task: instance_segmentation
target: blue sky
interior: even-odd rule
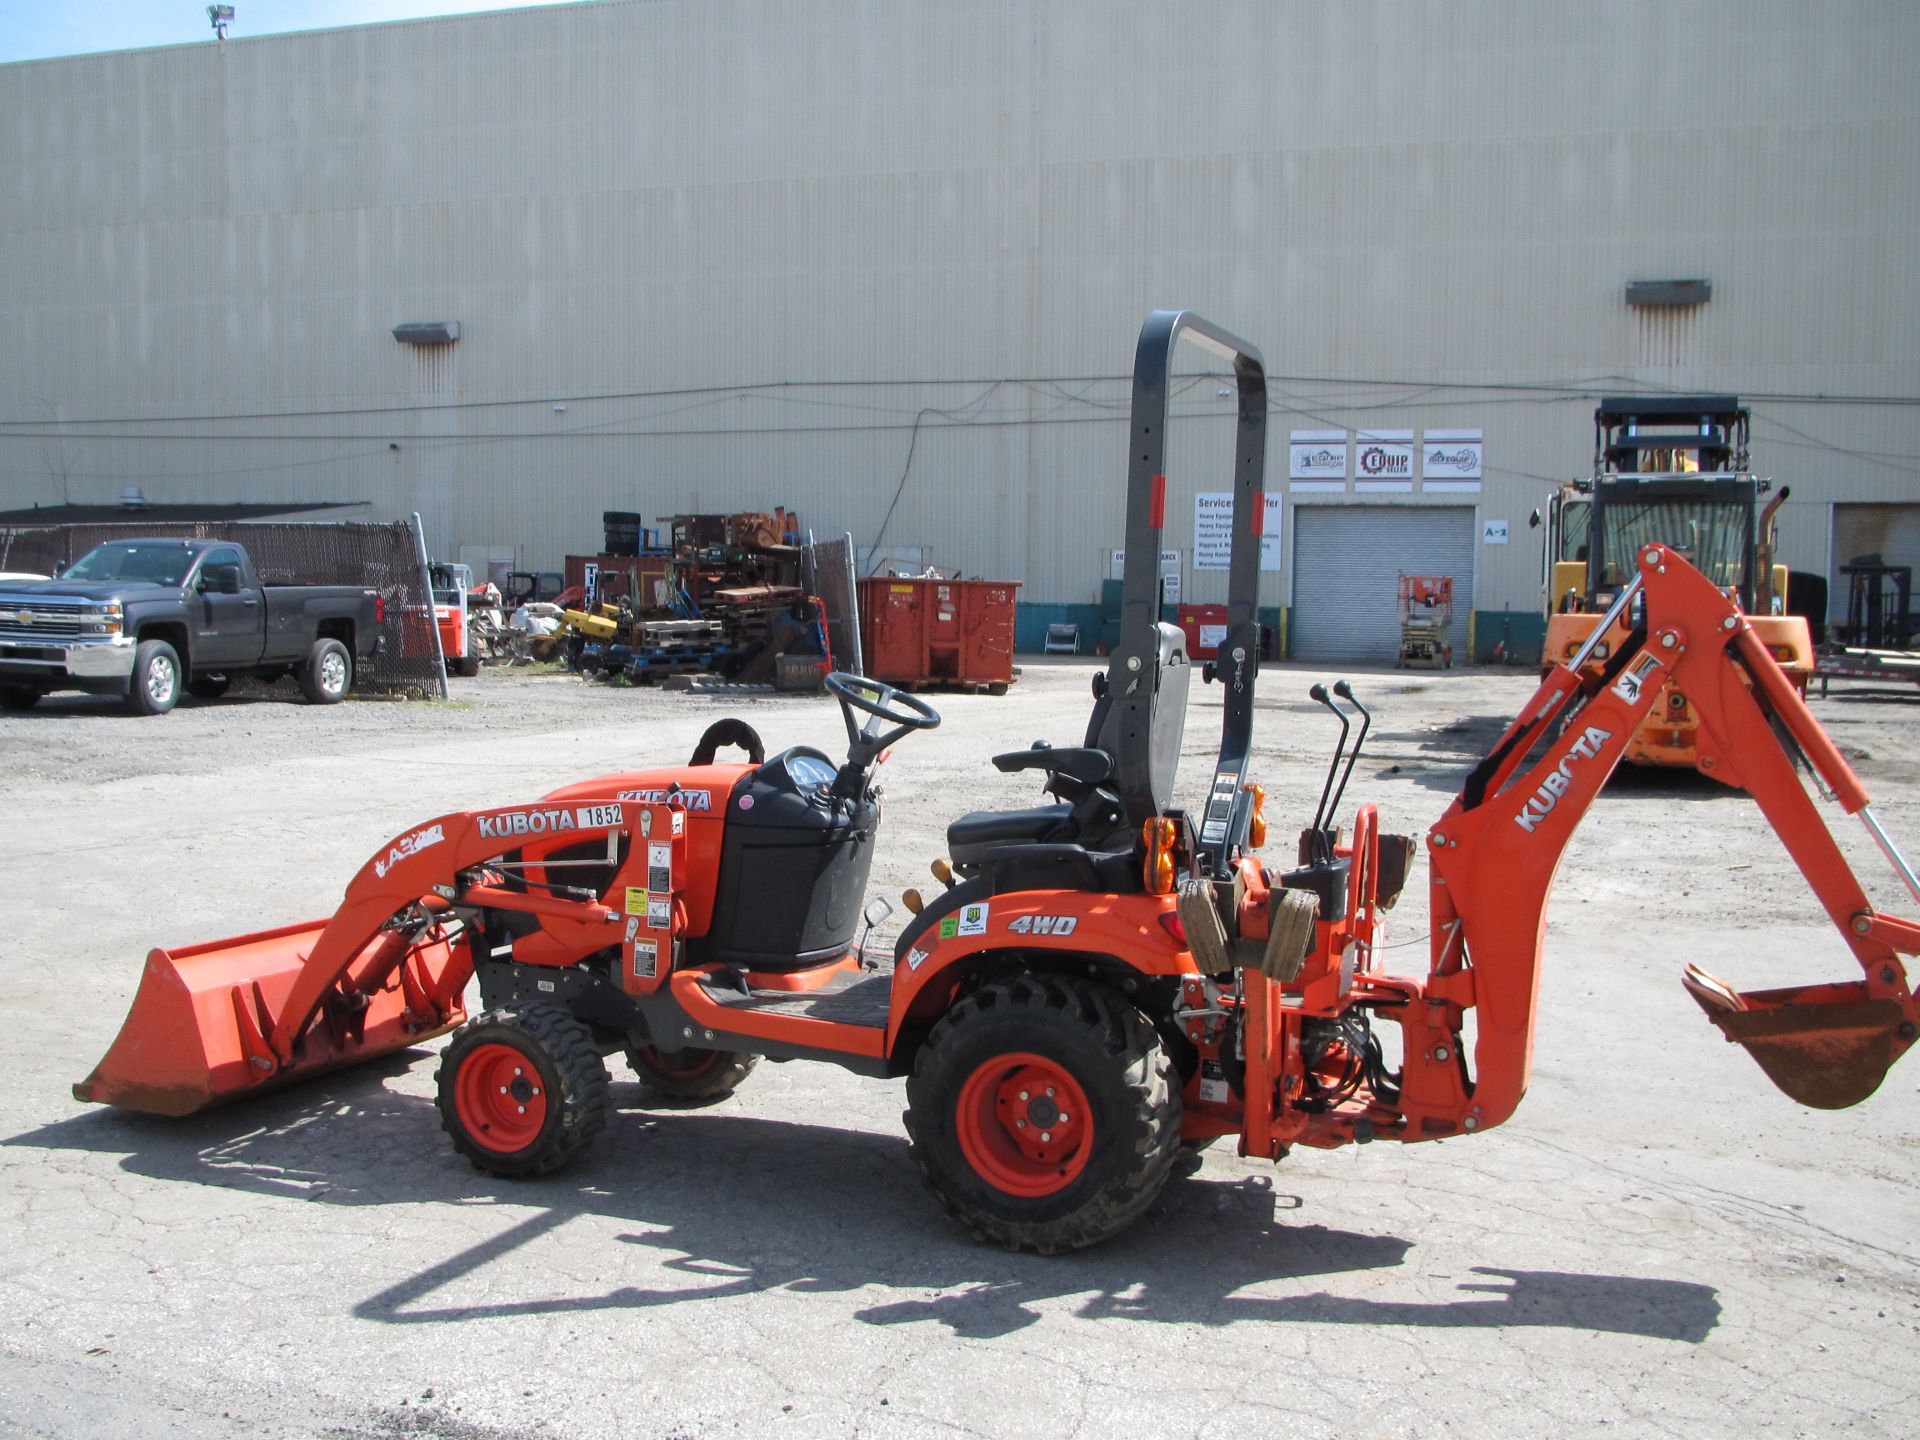
[[[214,41],[203,0],[0,0],[0,63],[100,51]],[[237,13],[229,33],[236,38],[430,16],[523,8],[524,4],[489,4],[482,0],[231,0]]]

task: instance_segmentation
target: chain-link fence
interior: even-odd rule
[[[830,649],[835,668],[857,674],[864,674],[860,643],[857,594],[853,567],[854,549],[851,535],[828,540],[814,540],[810,535],[807,550],[811,574],[807,577],[810,590],[824,601]]]
[[[379,653],[357,671],[356,689],[438,698],[444,679],[419,537],[410,521],[381,524],[358,522],[143,522],[133,515],[125,522],[0,529],[0,569],[52,574],[57,565],[70,564],[98,544],[131,537],[235,541],[247,547],[264,584],[337,584],[374,590],[385,600]]]

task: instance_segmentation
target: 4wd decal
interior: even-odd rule
[[[1010,921],[1007,928],[1011,931],[1022,934],[1064,936],[1072,935],[1077,927],[1077,917],[1070,915],[1022,915]]]
[[[1572,778],[1571,768],[1575,761],[1597,759],[1600,746],[1611,738],[1611,733],[1597,726],[1588,726],[1573,743],[1569,754],[1545,779],[1514,818],[1516,825],[1532,834],[1571,786]]]
[[[496,839],[566,833],[578,829],[602,829],[616,827],[622,823],[622,807],[611,804],[598,804],[575,808],[558,807],[477,817],[477,829],[481,838]]]
[[[443,825],[435,824],[423,828],[395,842],[386,855],[373,863],[377,877],[384,878],[390,869],[401,861],[444,840]]]
[[[618,792],[616,798],[622,801],[652,804],[661,804],[691,812],[709,812],[712,804],[712,793],[703,789],[691,789],[671,790],[655,788],[651,789],[625,790]]]
[[[939,934],[942,939],[982,935],[986,933],[991,908],[987,902],[973,902],[963,906],[956,914],[943,917],[939,923]]]

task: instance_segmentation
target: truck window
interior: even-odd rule
[[[65,572],[63,579],[93,581],[135,581],[175,586],[180,585],[195,554],[184,542],[113,542],[95,547]]]

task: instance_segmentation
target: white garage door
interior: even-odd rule
[[[1289,650],[1299,660],[1395,663],[1399,644],[1398,578],[1402,573],[1453,576],[1454,610],[1450,630],[1456,665],[1466,663],[1468,615],[1472,604],[1476,513],[1471,507],[1353,506],[1300,506],[1293,511],[1293,587]]]

